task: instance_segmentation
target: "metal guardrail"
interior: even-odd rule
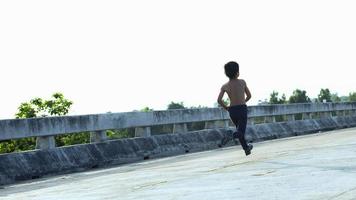
[[[205,128],[210,128],[218,126],[218,121],[223,122],[223,126],[229,126],[229,117],[228,112],[220,108],[207,108],[205,109],[187,109],[160,111],[144,112],[137,112],[115,113],[87,115],[36,118],[0,120],[0,141],[5,140],[32,137],[38,137],[37,142],[44,145],[38,145],[38,148],[54,148],[54,142],[53,136],[70,133],[89,132],[93,132],[91,141],[96,142],[106,140],[106,130],[132,128],[136,128],[136,136],[151,136],[150,126],[173,124],[173,132],[187,132],[187,123],[198,122],[206,122]],[[317,112],[319,117],[334,116],[334,115],[341,116],[356,113],[356,102],[348,102],[346,103],[323,103],[289,104],[270,105],[248,106],[248,112],[249,122],[253,123],[254,119],[264,117],[264,122],[275,122],[275,116],[285,116],[287,120],[295,120],[295,115],[302,115],[304,119],[309,119]]]

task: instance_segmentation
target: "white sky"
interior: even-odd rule
[[[71,114],[80,114],[130,111],[148,106],[155,109],[164,109],[172,101],[183,101],[187,107],[201,105],[212,107],[216,100],[221,85],[227,80],[223,72],[223,65],[230,60],[236,60],[240,65],[241,78],[245,79],[253,95],[250,105],[268,97],[274,89],[289,96],[295,88],[305,89],[310,97],[316,97],[321,88],[328,88],[342,96],[356,90],[355,68],[356,64],[356,9],[354,1],[306,0],[291,1],[283,0],[238,1],[184,0],[175,1],[163,0],[92,1],[88,0],[30,1],[2,0],[0,4],[0,83],[1,89],[0,118],[13,118],[19,104],[35,97],[49,98],[54,92],[60,91],[68,98],[74,101]]]

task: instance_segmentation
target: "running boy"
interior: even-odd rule
[[[247,109],[246,102],[250,100],[251,94],[247,86],[245,81],[243,79],[239,79],[239,66],[237,62],[231,61],[224,65],[226,75],[230,80],[222,86],[218,98],[218,102],[224,109],[228,111],[231,119],[236,126],[237,132],[233,132],[233,139],[238,138],[243,149],[244,149],[246,156],[250,154],[253,147],[253,145],[246,142],[245,137],[245,133],[247,121]],[[225,105],[222,99],[226,91],[230,100],[230,105]]]

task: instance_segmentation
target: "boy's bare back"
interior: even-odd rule
[[[250,96],[250,92],[247,86],[245,81],[242,79],[232,79],[222,86],[221,91],[221,92],[225,92],[227,93],[230,100],[230,106],[238,105],[242,105],[246,104],[246,98],[245,94],[246,92],[247,96]]]
[[[227,110],[229,106],[241,105],[245,105],[247,101],[251,99],[251,94],[249,88],[248,88],[246,83],[243,79],[239,79],[239,67],[238,63],[234,62],[229,62],[224,66],[225,70],[225,74],[229,77],[229,81],[222,86],[219,94],[217,102],[225,109]],[[224,103],[222,99],[224,95],[225,91],[228,95],[230,100],[230,105],[226,105]]]

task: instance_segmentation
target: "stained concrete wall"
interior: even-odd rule
[[[145,138],[137,138],[108,141],[100,143],[87,144],[44,150],[40,150],[18,153],[4,154],[0,155],[0,185],[9,184],[18,181],[32,179],[50,175],[76,172],[87,170],[94,168],[111,166],[140,161],[147,159],[157,158],[213,149],[219,148],[221,141],[223,137],[231,137],[233,128],[227,129],[215,129],[205,130],[187,133],[159,135]],[[317,132],[356,126],[356,116],[347,116],[343,117],[338,117],[297,121],[253,125],[247,126],[247,140],[258,141],[308,134]],[[232,145],[231,141],[228,145]]]

